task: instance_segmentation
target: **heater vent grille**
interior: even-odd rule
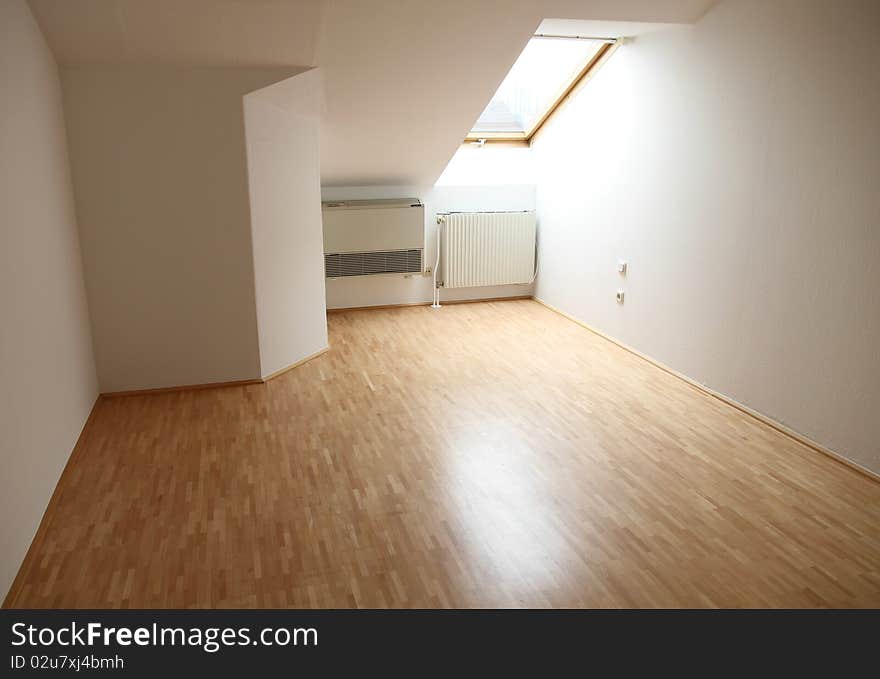
[[[410,249],[408,250],[397,250],[339,253],[325,253],[325,277],[330,278],[395,273],[422,273],[422,249]]]

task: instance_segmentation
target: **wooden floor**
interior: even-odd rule
[[[330,352],[268,384],[100,400],[7,603],[27,607],[880,607],[880,484],[786,437],[530,300],[511,302],[353,312],[330,315]]]

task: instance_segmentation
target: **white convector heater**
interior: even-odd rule
[[[413,274],[422,272],[425,237],[424,207],[418,198],[328,201],[322,203],[323,235],[325,262],[325,277],[330,278],[384,274]]]
[[[442,216],[440,239],[442,287],[447,288],[473,287],[512,284],[527,284],[533,281],[535,270],[536,240],[536,217],[533,211],[518,212],[493,212],[451,213]]]

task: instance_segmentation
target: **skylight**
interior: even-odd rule
[[[495,139],[528,140],[577,83],[581,80],[609,49],[608,40],[552,36],[535,36],[528,43],[468,135],[468,139]]]

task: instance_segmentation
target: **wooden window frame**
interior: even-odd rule
[[[607,60],[616,49],[620,43],[616,41],[603,44],[566,87],[559,94],[544,114],[540,116],[532,127],[527,132],[471,132],[467,134],[463,143],[468,144],[478,143],[483,144],[517,146],[530,146],[535,137],[552,117],[576,92],[580,90]]]

